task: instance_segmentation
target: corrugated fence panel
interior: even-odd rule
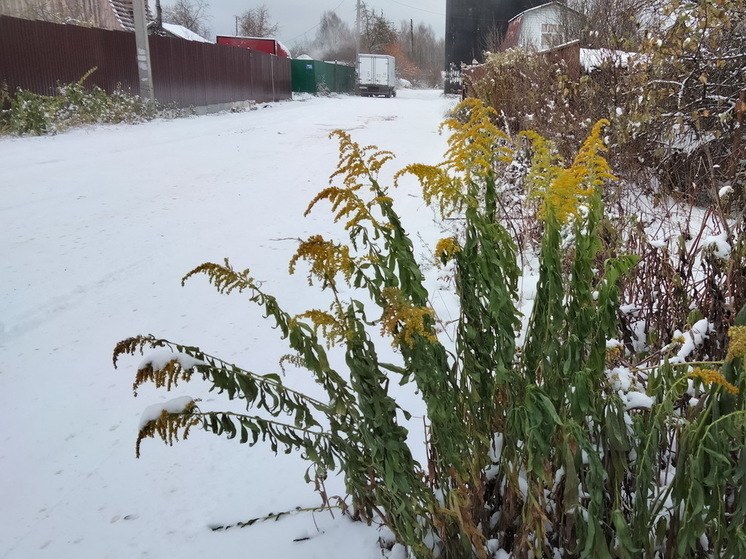
[[[272,55],[257,51],[251,51],[252,60],[251,72],[254,89],[255,101],[260,102],[274,101],[272,82],[272,70],[271,59]],[[261,80],[262,76],[270,76],[270,80]]]
[[[152,36],[149,39],[155,96],[163,104],[173,104],[183,107],[205,105],[204,90],[204,84],[198,79],[202,72],[200,66],[202,61],[195,54],[188,41]]]
[[[77,81],[93,68],[98,68],[84,83],[88,87],[96,85],[109,92],[113,91],[117,84],[121,84],[122,88],[133,93],[139,93],[136,62],[133,56],[122,56],[122,53],[132,52],[135,46],[133,34],[129,33],[19,19],[0,16],[0,81],[4,81],[11,92],[18,88],[45,95],[54,95],[58,84],[65,84]]]
[[[50,95],[55,93],[57,85],[77,81],[94,66],[98,68],[85,82],[88,87],[96,85],[110,93],[118,86],[134,95],[140,92],[136,61],[134,33],[64,25],[0,16],[0,83],[6,83],[10,93],[19,88],[36,93]],[[291,77],[290,60],[251,50],[214,44],[152,36],[149,37],[155,96],[163,104],[182,107],[211,105],[250,100],[264,102],[291,98]]]
[[[139,79],[136,62],[130,54],[135,45],[134,38],[130,33],[103,30],[99,30],[101,55],[99,69],[94,73],[99,74],[98,79],[106,84],[100,86],[109,92],[118,88],[133,95],[139,94]]]
[[[291,99],[292,95],[292,81],[291,76],[292,72],[290,59],[282,57],[274,57],[275,100]]]
[[[221,84],[223,77],[223,66],[221,63],[218,51],[214,49],[204,48],[208,46],[204,43],[200,45],[203,63],[202,67],[202,71],[205,77],[205,98],[208,105],[214,104],[226,94],[230,97],[229,92],[222,89]]]

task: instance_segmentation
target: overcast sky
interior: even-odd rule
[[[251,8],[264,4],[268,7],[272,20],[280,25],[277,38],[289,46],[302,40],[305,35],[310,41],[315,36],[316,28],[323,13],[328,10],[335,11],[339,17],[353,27],[355,20],[356,0],[208,0],[211,19],[208,24],[214,35],[235,35],[235,16]],[[436,37],[443,37],[445,33],[445,8],[446,0],[367,0],[366,5],[378,12],[383,9],[384,16],[395,23],[397,27],[402,19],[414,21],[414,25],[423,22],[433,27]],[[163,5],[173,4],[168,0],[162,0]]]

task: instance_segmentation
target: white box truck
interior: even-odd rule
[[[357,89],[360,96],[384,96],[388,98],[396,95],[395,59],[393,56],[376,54],[358,54],[357,77],[358,78]]]

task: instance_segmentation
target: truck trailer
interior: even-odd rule
[[[358,54],[357,69],[358,79],[357,86],[358,94],[362,96],[384,96],[388,98],[396,95],[395,59],[393,56],[376,54]]]

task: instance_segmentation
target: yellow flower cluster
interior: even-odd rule
[[[737,357],[746,358],[746,326],[734,326],[729,328],[728,334],[729,340],[728,353],[725,360],[731,360],[737,358]]]
[[[514,151],[510,145],[511,141],[510,137],[495,125],[496,111],[491,107],[484,105],[480,99],[470,98],[465,100],[455,109],[456,113],[467,114],[469,119],[464,122],[457,118],[449,118],[441,125],[441,129],[446,128],[453,132],[448,140],[449,148],[446,153],[445,167],[462,174],[467,182],[472,180],[472,173],[483,179],[496,171],[497,162],[510,163],[513,158]]]
[[[606,151],[601,135],[602,127],[609,122],[605,120],[599,120],[593,128],[591,133],[582,146],[572,165],[568,168],[561,168],[559,159],[553,155],[553,144],[535,132],[525,132],[521,135],[530,141],[533,153],[531,170],[529,174],[529,181],[533,185],[532,196],[542,198],[539,213],[540,219],[546,219],[550,211],[560,223],[567,223],[570,218],[579,215],[579,207],[582,199],[595,193],[605,180],[615,180],[607,161],[600,153]]]
[[[344,184],[349,187],[358,184],[361,178],[373,180],[380,169],[386,162],[394,158],[394,154],[389,151],[378,150],[377,146],[367,146],[361,147],[351,139],[349,134],[341,130],[335,130],[328,137],[339,137],[339,163],[335,172],[331,175],[330,179],[341,176]]]
[[[281,357],[278,363],[284,375],[286,372],[285,364],[289,364],[299,369],[308,368],[307,362],[301,355],[297,354],[286,354]]]
[[[194,415],[199,411],[195,400],[193,400],[185,406],[181,412],[170,413],[164,409],[157,418],[149,421],[140,429],[136,442],[136,457],[140,459],[140,450],[142,441],[146,438],[154,438],[158,436],[168,445],[173,446],[174,442],[179,440],[179,431],[183,440],[187,439],[191,428],[200,424],[200,419]]]
[[[400,290],[395,288],[384,288],[383,293],[386,302],[383,314],[380,321],[382,335],[391,335],[393,339],[392,345],[400,345],[405,344],[412,348],[414,344],[414,335],[420,335],[433,342],[437,340],[431,328],[425,324],[426,317],[432,318],[434,313],[430,308],[414,306],[404,298]]]
[[[332,205],[332,211],[335,215],[334,221],[338,223],[343,217],[350,220],[344,225],[347,230],[365,221],[370,221],[375,228],[381,226],[371,213],[370,208],[375,205],[382,205],[391,201],[385,194],[376,182],[376,176],[383,165],[394,157],[392,152],[379,150],[376,146],[359,147],[345,131],[337,130],[329,135],[339,137],[340,156],[337,170],[330,176],[330,183],[340,177],[343,187],[333,186],[327,187],[317,194],[307,207],[304,216],[309,215],[314,206],[321,200],[328,200]],[[367,205],[358,193],[366,183],[376,195]]]
[[[434,255],[443,265],[455,257],[456,254],[461,251],[461,248],[454,237],[448,237],[439,240],[436,244]]]
[[[156,388],[165,387],[167,391],[171,391],[173,387],[176,387],[180,381],[189,382],[194,372],[194,367],[184,368],[178,359],[173,359],[164,365],[159,367],[153,367],[152,361],[145,362],[137,371],[133,385],[133,393],[137,397],[139,387],[143,385],[147,382],[152,382]]]
[[[409,173],[417,177],[422,185],[423,198],[429,206],[437,202],[442,217],[445,218],[461,208],[464,204],[463,182],[458,178],[450,176],[444,167],[421,164],[412,164],[397,172],[394,177],[396,185],[402,175]]]
[[[440,129],[448,128],[452,133],[448,141],[449,146],[443,163],[437,166],[417,164],[409,166],[396,174],[395,179],[407,173],[417,176],[423,186],[423,196],[427,203],[437,202],[443,217],[478,204],[479,189],[474,186],[494,179],[499,169],[514,160],[517,149],[512,139],[495,125],[496,112],[476,98],[463,101],[454,111],[457,116],[444,121]],[[605,181],[616,179],[602,153],[607,151],[601,136],[603,127],[610,123],[606,120],[600,120],[595,125],[569,168],[565,168],[556,154],[553,144],[537,133],[530,131],[521,133],[518,139],[529,142],[528,150],[531,154],[531,168],[528,175],[528,181],[532,188],[531,195],[542,199],[538,217],[546,219],[550,212],[561,223],[567,223],[571,217],[580,215],[580,200],[595,193]]]
[[[705,385],[718,384],[724,387],[728,391],[734,394],[739,393],[739,389],[735,386],[726,380],[720,372],[710,369],[705,369],[698,367],[686,376],[694,378],[700,378]]]
[[[325,239],[319,235],[313,235],[305,241],[301,242],[295,254],[289,264],[289,273],[293,275],[298,261],[302,259],[310,263],[311,269],[308,279],[310,285],[314,276],[322,282],[322,288],[335,286],[335,277],[340,272],[348,283],[354,269],[354,261],[351,257],[349,246],[339,245]]]
[[[551,208],[560,223],[565,223],[569,220],[571,216],[577,216],[580,200],[584,197],[588,196],[594,192],[590,189],[586,189],[582,187],[582,183],[572,169],[558,169],[557,175],[552,182],[549,188],[544,194],[543,203],[540,213],[541,217],[546,217],[546,213]]]
[[[511,163],[515,152],[511,138],[493,123],[497,114],[493,108],[484,105],[480,100],[472,98],[464,101],[455,108],[454,112],[458,117],[449,118],[440,127],[451,130],[444,162],[436,166],[417,164],[408,166],[395,175],[396,182],[404,174],[409,173],[415,175],[420,181],[423,187],[423,196],[428,205],[437,202],[442,216],[447,217],[465,207],[479,205],[476,199],[475,186],[481,184],[486,180],[493,180],[500,166]]]
[[[306,318],[312,320],[314,332],[318,335],[318,331],[321,330],[322,336],[327,342],[327,346],[332,346],[348,337],[348,333],[342,317],[338,311],[336,316],[320,310],[312,309],[294,317],[291,322],[294,323],[301,318]]]
[[[605,180],[619,180],[613,174],[609,165],[605,158],[600,154],[608,151],[601,136],[602,128],[610,124],[608,120],[601,119],[594,126],[589,136],[581,147],[573,163],[572,168],[579,180],[587,184],[589,189],[594,189],[601,186]]]
[[[304,216],[308,216],[318,201],[326,199],[332,204],[332,211],[335,215],[334,222],[337,222],[343,218],[349,218],[349,221],[345,224],[345,228],[349,229],[364,220],[369,220],[375,223],[375,220],[370,213],[369,209],[356,192],[362,187],[360,184],[346,188],[334,187],[329,187],[324,189],[315,196],[305,211]]]

